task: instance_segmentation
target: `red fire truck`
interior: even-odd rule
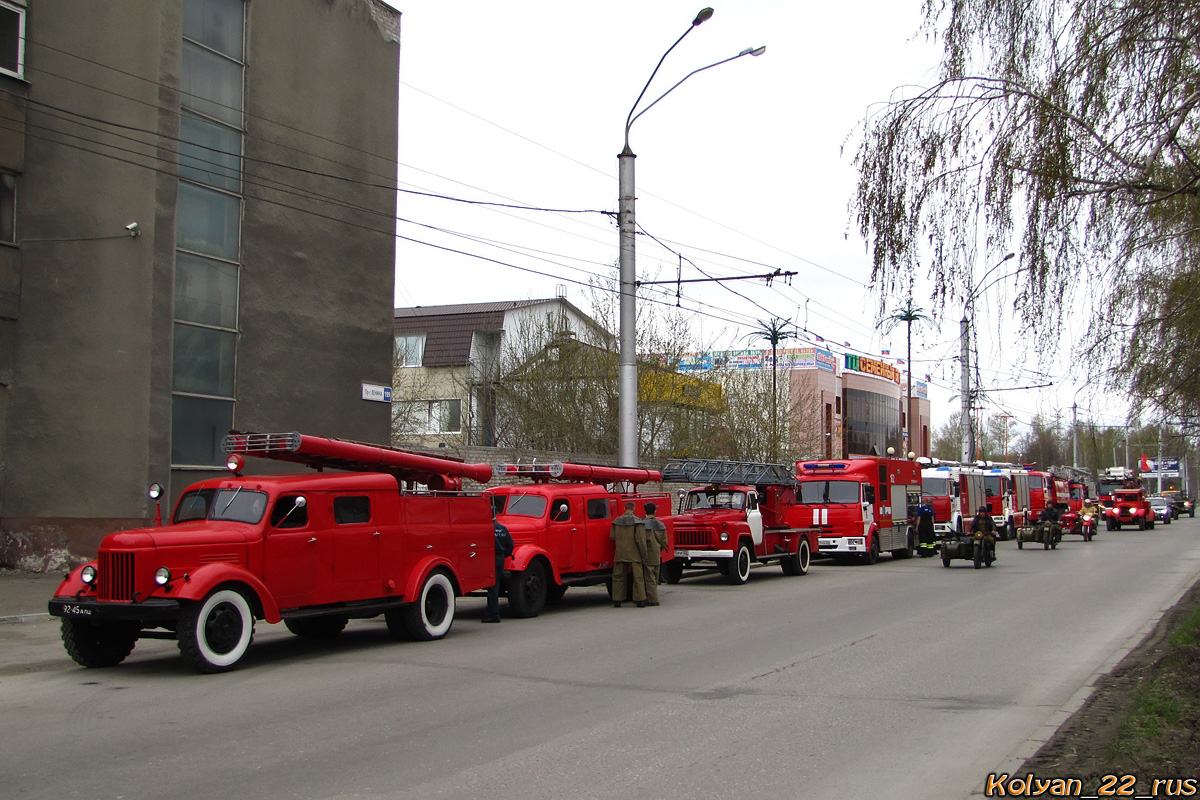
[[[923,501],[934,510],[934,532],[940,536],[954,535],[962,536],[969,525],[976,509],[985,502],[982,470],[953,463],[929,460],[929,466],[925,466],[921,471]]]
[[[183,658],[200,673],[224,672],[238,665],[252,641],[256,619],[285,624],[295,635],[322,638],[338,635],[350,620],[383,615],[393,637],[432,640],[444,637],[454,621],[455,596],[485,588],[494,582],[494,538],[488,498],[460,490],[463,475],[481,483],[491,480],[491,466],[296,433],[266,434],[234,432],[223,441],[232,475],[194,483],[180,496],[168,525],[109,534],[100,545],[98,559],[70,572],[49,603],[50,614],[61,617],[62,638],[70,656],[85,667],[111,666],[124,661],[140,638],[176,639]],[[348,472],[243,476],[244,454]]]
[[[889,551],[894,558],[908,558],[914,553],[916,545],[916,516],[922,497],[922,481],[920,465],[913,460],[873,457],[852,457],[848,459],[797,462],[797,476],[800,482],[798,503],[803,511],[799,518],[819,529],[819,554],[833,556],[855,555],[865,564],[874,564],[882,551]]]
[[[505,584],[509,607],[516,617],[534,617],[541,612],[547,601],[558,601],[569,587],[610,585],[615,544],[609,538],[612,519],[622,514],[626,500],[635,502],[635,513],[643,516],[645,503],[653,501],[667,528],[669,548],[664,559],[672,556],[671,497],[664,493],[636,493],[637,485],[662,480],[658,471],[558,462],[546,464],[503,464],[504,475],[526,478],[530,483],[498,486],[487,490],[498,520],[508,528],[514,540],[514,552],[506,564],[509,576]]]
[[[811,557],[818,543],[816,527],[804,527],[796,502],[797,480],[787,465],[700,459],[669,461],[662,471],[664,480],[679,483],[701,484],[683,494],[678,513],[674,518],[675,558],[663,567],[669,583],[679,582],[684,569],[715,563],[731,584],[742,585],[748,580],[752,562],[779,562],[785,575],[803,575],[808,571]]]

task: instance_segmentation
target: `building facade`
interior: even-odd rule
[[[222,469],[221,437],[229,430],[296,430],[368,441],[388,441],[389,407],[364,399],[363,383],[390,384],[400,15],[378,0],[0,0],[0,105],[0,460],[2,561],[29,569],[39,553],[91,554],[105,532],[152,523],[156,510],[145,492],[150,482],[164,484],[170,502],[189,484]]]

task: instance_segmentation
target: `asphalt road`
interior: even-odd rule
[[[425,644],[392,642],[381,620],[352,623],[340,640],[322,645],[293,637],[281,626],[261,625],[244,667],[226,675],[197,676],[182,664],[173,641],[143,641],[119,668],[86,671],[69,660],[58,641],[57,622],[46,618],[0,627],[0,794],[7,798],[327,798],[528,797],[964,798],[978,791],[989,772],[1015,768],[1087,693],[1081,687],[1108,670],[1200,576],[1200,521],[1185,519],[1149,532],[1103,532],[1090,544],[1071,536],[1052,552],[1000,542],[997,565],[978,572],[961,560],[946,570],[938,560],[881,561],[872,567],[815,562],[808,576],[784,577],[777,566],[754,568],[748,585],[731,588],[716,574],[691,576],[663,590],[659,609],[612,608],[602,589],[569,591],[562,604],[535,619],[480,626],[483,600],[465,598],[448,638]]]

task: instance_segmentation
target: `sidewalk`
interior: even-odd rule
[[[48,616],[47,605],[64,576],[60,573],[31,573],[6,570],[0,570],[0,624],[19,621],[26,617],[35,615]]]

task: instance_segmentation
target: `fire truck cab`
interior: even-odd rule
[[[874,457],[853,457],[846,460],[797,461],[800,517],[819,529],[819,554],[823,556],[857,556],[863,563],[874,564],[882,551],[889,551],[894,558],[909,558],[916,551],[916,513],[922,499],[922,481],[920,465],[911,460]]]
[[[283,622],[295,635],[325,639],[339,634],[350,620],[383,615],[393,637],[432,640],[444,637],[454,621],[455,597],[492,585],[494,541],[490,508],[483,494],[461,492],[462,475],[483,483],[491,479],[491,466],[296,433],[260,434],[234,432],[223,441],[232,475],[195,483],[181,494],[168,525],[112,533],[101,542],[98,559],[71,571],[49,602],[49,614],[60,617],[64,647],[83,667],[112,667],[127,658],[140,638],[177,639],[182,657],[200,673],[232,670],[243,658],[252,640],[256,621]],[[350,472],[243,476],[244,454]]]
[[[674,520],[675,543],[674,560],[663,563],[667,582],[674,583],[680,579],[685,568],[705,567],[713,562],[732,585],[746,584],[752,563],[777,561],[786,575],[806,575],[817,544],[816,528],[805,525],[796,505],[796,479],[787,465],[700,459],[670,461],[663,469],[663,480],[701,485],[681,493],[680,506]]]
[[[932,462],[921,471],[923,501],[934,510],[934,533],[941,537],[952,535],[962,536],[967,528],[976,508],[984,502],[983,471],[955,463]]]
[[[673,527],[670,519],[671,497],[664,493],[636,493],[636,487],[644,483],[662,481],[658,471],[558,462],[546,464],[502,464],[503,475],[526,479],[526,483],[493,487],[487,490],[498,521],[507,527],[514,540],[514,552],[505,565],[508,575],[504,585],[512,613],[519,617],[536,617],[548,602],[559,601],[569,587],[610,585],[615,545],[610,539],[611,521],[624,512],[625,501],[635,502],[635,514],[644,516],[646,502],[653,502],[667,529],[668,547],[664,560],[673,557]]]

